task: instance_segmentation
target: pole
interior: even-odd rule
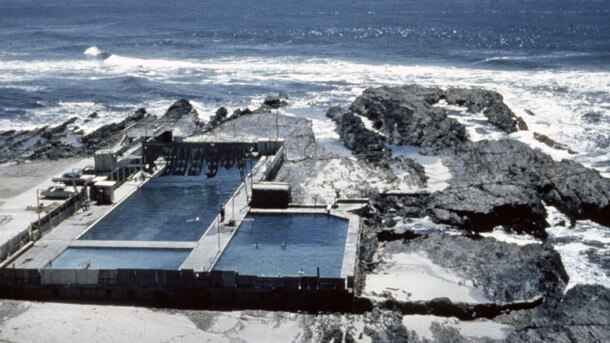
[[[37,206],[38,224],[38,229],[40,233],[40,225],[41,227],[40,221],[41,223],[40,210],[41,210],[40,203],[39,189],[36,190],[37,200]],[[30,240],[33,240],[33,234],[30,225]]]
[[[232,222],[235,223],[235,219],[234,215],[235,209],[235,197],[236,197],[238,193],[236,193],[232,198]]]
[[[76,169],[72,169],[72,177],[73,185],[75,194],[75,196],[77,192],[76,183],[76,175],[75,170],[78,170]]]
[[[217,228],[218,244],[218,251],[220,254],[220,215],[218,218],[217,224]]]

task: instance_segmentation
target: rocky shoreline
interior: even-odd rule
[[[399,87],[382,87],[366,89],[348,109],[331,108],[326,115],[337,124],[337,131],[347,147],[361,160],[368,162],[371,155],[379,157],[372,162],[386,167],[391,161],[391,145],[409,145],[418,147],[421,153],[440,156],[453,175],[447,188],[430,194],[426,192],[400,195],[383,193],[373,194],[370,207],[362,212],[368,227],[363,234],[360,255],[362,269],[370,273],[379,267],[379,251],[409,252],[415,251],[475,282],[497,303],[540,296],[545,298],[544,303],[529,310],[512,311],[507,316],[518,330],[507,341],[538,341],[545,337],[577,341],[608,340],[610,331],[606,325],[608,310],[603,307],[610,294],[608,288],[577,285],[564,294],[569,279],[559,255],[550,244],[518,246],[480,237],[479,233],[502,227],[509,232],[529,234],[544,241],[547,236],[546,205],[554,206],[572,222],[588,219],[605,226],[610,226],[610,180],[602,177],[598,172],[569,160],[555,161],[549,156],[513,139],[470,141],[464,126],[434,104],[444,101],[448,104],[466,107],[470,113],[482,113],[491,124],[508,134],[527,129],[527,125],[504,104],[500,94],[479,89],[433,88],[411,85]],[[425,217],[438,224],[465,231],[461,236],[438,234],[420,234],[396,225],[400,221]],[[563,318],[577,318],[565,305],[566,301],[591,307],[591,317],[584,326]],[[590,297],[605,299],[600,304],[590,301]],[[394,305],[403,312],[407,304]],[[367,119],[373,123],[371,129],[365,126]],[[464,338],[453,336],[450,341],[458,341]],[[431,312],[437,304],[429,304]]]
[[[343,143],[353,156],[336,156],[317,142],[309,121],[277,114],[271,111],[288,105],[286,95],[270,96],[255,110],[219,108],[207,123],[200,120],[188,100],[179,100],[158,120],[141,108],[124,121],[105,125],[85,136],[72,119],[56,127],[46,127],[29,131],[7,131],[0,133],[0,163],[30,159],[52,159],[89,155],[95,150],[123,140],[126,126],[185,121],[194,140],[206,136],[215,138],[233,135],[270,137],[278,133],[286,139],[287,161],[277,178],[291,185],[296,203],[311,203],[312,195],[329,194],[331,199],[367,196],[370,204],[357,213],[363,217],[356,285],[357,301],[355,313],[324,316],[297,315],[304,321],[315,326],[320,340],[354,342],[366,335],[376,342],[431,341],[418,335],[405,322],[405,315],[431,315],[471,321],[486,319],[515,328],[503,340],[513,342],[539,342],[548,340],[588,342],[610,340],[609,310],[610,290],[602,286],[576,285],[568,289],[569,278],[560,255],[547,240],[547,206],[555,206],[573,224],[579,220],[588,220],[610,227],[610,180],[574,161],[559,161],[514,139],[471,141],[465,126],[437,105],[441,103],[465,108],[469,113],[479,113],[492,125],[508,135],[528,129],[524,120],[513,113],[498,93],[479,89],[424,87],[416,85],[369,88],[347,108],[333,107],[327,113]],[[412,255],[423,257],[436,267],[466,281],[455,284],[482,293],[488,301],[483,303],[465,303],[442,297],[411,301],[400,289],[376,293],[366,291],[371,277],[411,267],[395,257]],[[451,174],[444,187],[432,190],[428,187],[433,180],[424,161],[395,153],[402,146],[416,147],[422,155],[439,159]],[[519,245],[481,236],[499,227],[507,232],[529,235],[541,243]],[[463,342],[479,340],[466,337],[452,326],[436,323],[431,326],[434,340]],[[280,122],[278,127],[259,125]],[[397,185],[402,185],[401,191],[393,192]]]

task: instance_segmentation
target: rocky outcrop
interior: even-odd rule
[[[283,93],[279,93],[278,95],[274,95],[268,96],[264,99],[263,105],[276,109],[281,107],[285,107],[289,105],[288,104],[286,100],[288,100],[288,96],[287,95]]]
[[[167,120],[178,120],[191,113],[194,109],[191,103],[186,99],[180,99],[170,106],[164,115],[163,118]]]
[[[463,145],[458,153],[445,155],[445,162],[454,176],[450,182],[451,186],[445,190],[434,194],[430,207],[441,211],[433,211],[434,216],[442,222],[463,226],[476,230],[490,230],[493,224],[502,225],[519,232],[528,232],[544,238],[542,230],[548,225],[545,220],[546,214],[542,202],[543,201],[556,207],[571,219],[591,219],[603,225],[610,224],[610,180],[602,177],[597,171],[587,168],[575,162],[566,160],[558,162],[541,152],[532,149],[524,143],[512,140],[484,141]],[[443,210],[447,210],[456,216],[446,214]]]
[[[571,154],[577,154],[577,152],[570,149],[570,148],[563,144],[557,142],[545,135],[534,132],[533,135],[534,139],[554,149],[560,150],[564,150]]]
[[[347,148],[351,150],[357,155],[363,155],[364,159],[377,162],[388,159],[391,155],[390,151],[385,146],[385,139],[380,135],[367,129],[360,118],[356,116],[353,112],[337,107],[333,107],[327,111],[326,116],[330,118],[336,123],[338,132]]]
[[[433,106],[442,97],[442,90],[435,88],[427,88],[415,85],[408,86],[369,88],[353,102],[349,109],[353,113],[363,116],[371,120],[375,129],[383,133],[387,139],[388,143],[402,145],[416,145],[429,152],[436,152],[442,149],[456,147],[467,141],[467,134],[464,126],[454,119],[449,118],[444,110]]]
[[[546,342],[550,341],[563,342],[606,342],[610,336],[610,318],[609,314],[610,302],[610,289],[597,285],[577,285],[567,291],[562,301],[549,301],[534,309],[526,311],[515,311],[495,319],[507,323],[516,327],[516,331],[507,338],[506,342]]]
[[[113,145],[122,139],[125,128],[141,122],[146,119],[153,121],[154,117],[149,116],[144,108],[139,108],[131,115],[122,120],[101,126],[92,132],[85,135],[82,129],[78,127],[79,119],[75,117],[71,118],[59,125],[52,127],[43,127],[33,130],[16,131],[12,130],[0,133],[0,141],[2,148],[0,148],[0,162],[45,159],[55,159],[89,155],[93,154],[97,150]],[[171,106],[168,112],[170,117],[178,118],[184,112],[185,103],[181,101]],[[84,121],[98,120],[99,116],[98,112],[92,112]]]
[[[519,130],[527,130],[527,126],[523,119],[515,115],[512,111],[503,101],[502,95],[496,92],[477,88],[470,89],[462,88],[449,88],[443,92],[442,96],[448,104],[468,107],[468,112],[475,113],[482,112],[488,121],[503,131],[510,134]]]
[[[610,181],[600,176],[596,171],[588,169],[575,162],[564,161],[558,162],[520,142],[512,140],[469,142],[463,125],[448,117],[442,108],[431,106],[444,98],[448,104],[464,106],[474,113],[483,111],[490,121],[507,132],[514,132],[519,124],[519,120],[503,102],[501,95],[495,92],[477,89],[450,88],[446,90],[410,85],[399,87],[383,87],[366,89],[354,102],[349,109],[331,108],[326,115],[337,123],[337,130],[345,145],[357,155],[378,155],[387,161],[388,153],[381,155],[384,144],[407,144],[419,146],[423,152],[442,154],[445,165],[450,169],[453,176],[449,187],[442,191],[434,193],[427,203],[414,212],[429,214],[436,222],[457,226],[475,232],[490,231],[498,225],[512,231],[529,233],[541,238],[546,237],[545,229],[548,225],[543,201],[557,207],[571,219],[590,219],[607,226],[610,221]],[[373,129],[367,128],[363,122],[363,116],[372,122]]]
[[[485,238],[475,239],[467,237],[443,234],[431,234],[426,236],[418,237],[404,242],[404,247],[397,242],[392,242],[390,247],[385,249],[394,252],[402,251],[422,253],[436,264],[445,267],[474,282],[481,289],[495,302],[506,303],[531,299],[540,296],[547,298],[561,299],[569,278],[564,268],[559,254],[549,245],[532,244],[521,246],[497,241],[492,238]]]
[[[209,128],[212,129],[217,126],[221,124],[225,121],[229,119],[227,118],[228,114],[228,110],[225,107],[220,107],[210,119],[208,123]]]

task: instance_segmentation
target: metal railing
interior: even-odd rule
[[[111,181],[117,181],[116,187],[118,187],[124,183],[132,176],[143,169],[141,164],[131,164],[129,165],[124,165],[118,167],[108,174],[108,179]]]

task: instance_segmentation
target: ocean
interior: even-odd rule
[[[281,92],[288,93],[290,106],[282,110],[284,114],[310,118],[318,140],[337,143],[333,124],[323,114],[332,105],[347,105],[368,86],[414,83],[439,86],[485,87],[500,92],[514,112],[525,119],[531,131],[514,136],[559,158],[572,158],[610,177],[610,1],[606,0],[446,0],[426,1],[370,0],[304,1],[268,0],[150,1],[2,0],[0,10],[0,130],[21,129],[57,124],[75,116],[83,119],[96,110],[100,119],[78,124],[88,132],[111,120],[119,120],[141,106],[153,114],[162,115],[169,105],[180,98],[189,98],[204,119],[212,115],[218,107],[236,108],[257,107],[266,95]],[[588,222],[567,233],[556,227],[557,245],[574,281],[610,284],[610,233]],[[531,132],[543,133],[579,153],[573,155],[551,150],[531,139]]]

